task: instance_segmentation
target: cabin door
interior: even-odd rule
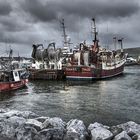
[[[18,71],[13,71],[13,75],[14,81],[20,81],[20,79]]]

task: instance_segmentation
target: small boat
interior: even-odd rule
[[[72,55],[69,58],[69,64],[65,67],[65,71],[66,79],[71,80],[89,80],[107,78],[112,77],[120,74],[123,73],[125,61],[126,61],[126,55],[123,51],[122,44],[122,39],[119,39],[118,42],[120,44],[121,48],[120,50],[111,51],[104,48],[101,48],[98,44],[97,34],[95,22],[95,19],[93,19],[93,25],[94,25],[93,29],[94,36],[93,45],[87,46],[85,42],[80,44],[79,49],[78,51],[74,51]]]
[[[6,60],[0,59],[0,92],[10,91],[18,89],[25,86],[28,82],[29,73],[28,73],[26,69],[15,68],[15,67],[12,63],[12,54],[13,52],[11,48],[10,50],[9,57],[6,58]]]
[[[138,64],[137,60],[132,57],[127,57],[126,60],[125,66],[138,65]]]
[[[14,70],[9,70],[11,71],[7,70],[9,71],[1,70],[0,73],[0,92],[9,91],[15,90],[23,87],[28,83],[28,75],[25,73],[27,72],[22,69],[16,69]]]

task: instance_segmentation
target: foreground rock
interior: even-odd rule
[[[116,135],[114,139],[112,140],[132,140],[130,136],[128,135],[126,131],[121,132],[120,134]]]
[[[57,117],[51,118],[48,117],[42,124],[42,129],[35,137],[36,140],[61,140],[63,139],[66,132],[66,123],[62,121],[62,119]]]
[[[70,120],[67,124],[67,130],[65,138],[65,140],[86,140],[86,139],[88,135],[87,130],[86,132],[86,128],[83,122],[83,121],[75,119]]]
[[[0,135],[6,136],[10,138],[14,138],[17,131],[19,131],[19,128],[23,126],[26,121],[24,118],[16,116],[11,116],[11,117],[4,119],[5,118],[0,118]]]
[[[106,128],[110,128],[106,126],[103,126],[103,125],[96,122],[97,123],[91,124],[89,125],[88,129],[91,135],[91,139],[94,140],[107,140],[105,139],[110,140],[111,140],[113,136],[113,134]]]
[[[14,116],[22,117],[26,119],[31,118],[29,119],[33,118],[38,117],[38,115],[30,111],[23,111],[23,112],[15,110],[7,110],[1,109],[0,112],[0,118],[8,118]]]
[[[109,130],[112,132],[114,136],[115,136],[122,132],[124,130],[122,128],[115,126],[111,126]]]
[[[89,125],[88,130],[85,126],[83,121],[81,120],[73,119],[68,122],[68,123],[64,122],[61,118],[56,117],[52,118],[48,117],[40,116],[32,112],[28,111],[20,112],[22,111],[11,110],[7,110],[1,109],[0,112],[0,140],[140,140],[140,125],[136,123],[131,121],[126,123],[113,126],[110,127],[96,122],[92,124]]]
[[[129,122],[122,124],[116,126],[119,128],[121,128],[128,133],[128,135],[132,136],[136,134],[140,134],[140,125],[132,121],[129,121]]]
[[[132,138],[132,140],[140,140],[140,134],[136,134],[138,135],[134,135]]]
[[[31,112],[25,111],[27,112],[23,112],[12,110],[14,111],[8,110],[7,112],[3,110],[1,110],[0,113],[0,140],[4,139],[6,140],[10,139],[11,140],[61,140],[63,139],[66,132],[66,123],[61,120],[63,119],[59,118],[55,117],[55,118],[44,117],[40,117],[37,115]]]

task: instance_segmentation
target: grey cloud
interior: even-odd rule
[[[4,17],[6,18],[1,18],[0,21],[0,25],[1,25],[3,29],[1,29],[9,32],[17,32],[28,29],[29,28],[29,24],[23,22],[17,18],[17,19],[13,17]]]
[[[51,20],[56,19],[60,16],[67,16],[68,19],[69,17],[70,19],[71,15],[75,15],[73,17],[81,16],[79,17],[83,18],[87,17],[92,18],[93,16],[96,17],[107,18],[111,18],[124,17],[129,16],[139,11],[139,7],[138,2],[129,0],[125,1],[117,0],[112,1],[108,0],[100,0],[102,1],[96,0],[77,0],[71,1],[67,0],[63,1],[64,0],[50,1],[46,2],[46,4],[44,5],[40,2],[37,0],[25,0],[24,5],[25,8],[24,9],[37,19],[41,21],[47,21]]]
[[[21,3],[21,7],[23,7],[23,9],[31,15],[36,21],[39,20],[44,22],[46,21],[50,21],[54,19],[56,19],[56,12],[54,8],[52,7],[54,6],[50,4],[52,3],[48,3],[47,5],[47,3],[43,5],[40,1],[36,0],[25,0],[25,1]]]
[[[12,6],[11,8],[10,4],[5,1],[0,1],[0,15],[8,15],[12,10]]]
[[[103,22],[103,20],[117,19],[122,18],[129,17],[135,14],[139,11],[140,8],[138,2],[135,0],[133,2],[130,0],[125,1],[119,0],[109,1],[111,0],[72,0],[74,1],[66,0],[49,0],[43,3],[42,5],[41,1],[37,0],[25,0],[25,1],[21,3],[21,7],[29,14],[33,20],[34,18],[34,22],[49,22],[54,23],[59,20],[63,18],[65,18],[67,26],[69,31],[74,32],[80,31],[83,26],[81,23],[86,19],[90,19],[95,16],[97,20],[98,18],[98,21]],[[57,28],[58,32],[61,28]]]
[[[0,41],[3,45],[6,40],[14,46],[16,46],[15,48],[24,54],[28,54],[30,56],[31,49],[32,43],[44,43],[44,40],[46,40],[46,44],[51,42],[52,40],[55,41],[57,46],[62,46],[62,30],[59,22],[63,17],[65,20],[65,22],[67,33],[71,38],[74,45],[86,39],[88,43],[92,41],[91,34],[91,18],[96,17],[97,27],[99,30],[99,39],[101,45],[106,45],[108,42],[111,46],[113,40],[112,39],[114,35],[118,37],[124,37],[124,44],[128,44],[124,47],[134,46],[139,44],[139,40],[140,30],[139,26],[140,22],[139,20],[140,16],[140,5],[139,0],[129,0],[125,1],[119,0],[42,0],[44,1],[38,0],[24,0],[20,1],[14,0],[4,1],[0,0]],[[106,30],[106,26],[109,21],[109,29],[107,34]],[[21,49],[25,47],[27,49]]]

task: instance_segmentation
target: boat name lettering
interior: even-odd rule
[[[66,68],[67,71],[76,71],[76,68]]]
[[[82,71],[88,71],[89,73],[90,69],[91,68],[82,68]]]

